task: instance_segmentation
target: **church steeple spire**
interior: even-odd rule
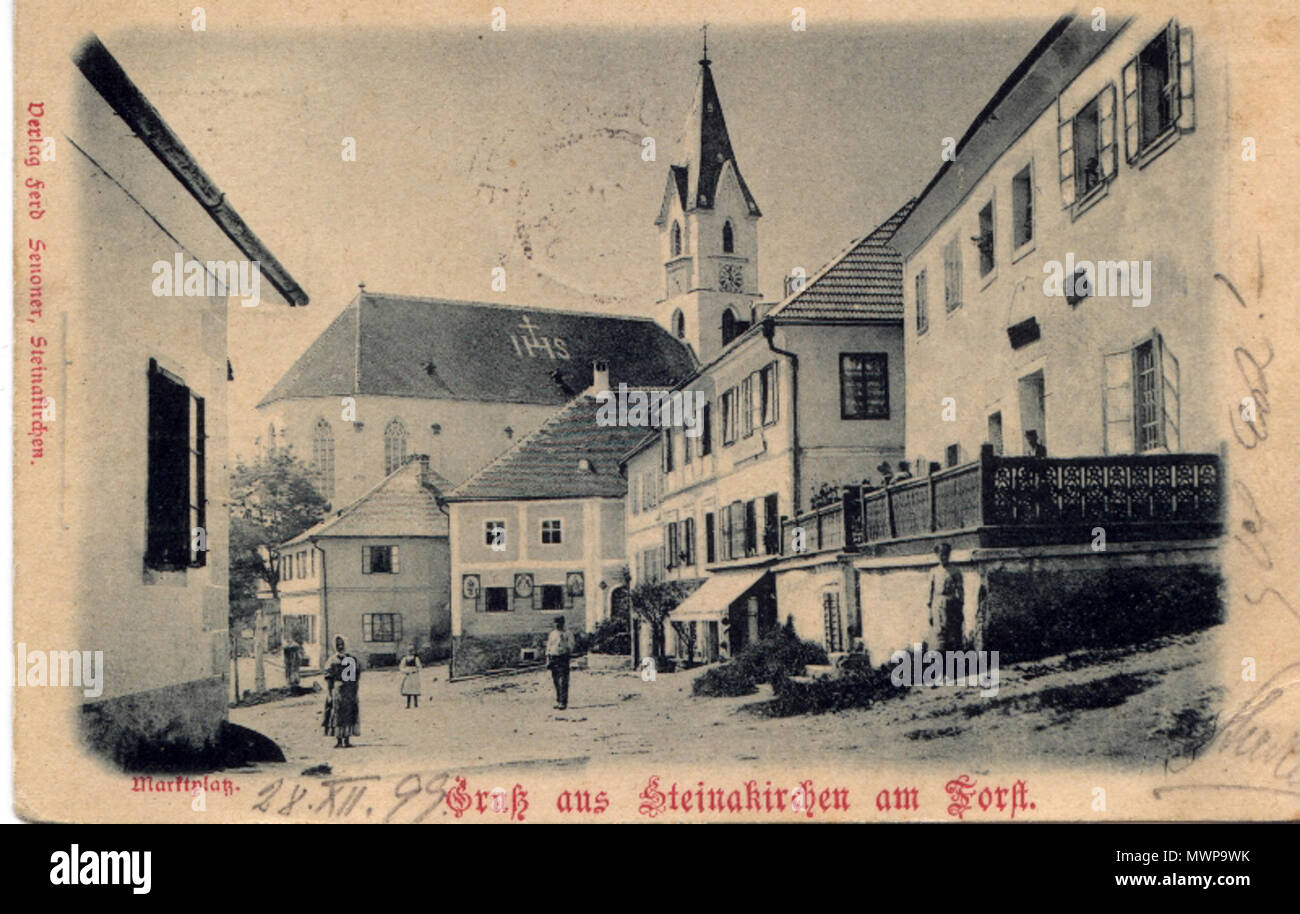
[[[703,55],[699,62],[700,69],[692,107],[688,116],[685,133],[685,153],[687,173],[686,199],[682,202],[687,210],[713,207],[718,178],[728,160],[736,173],[750,215],[761,216],[759,208],[742,177],[732,149],[716,86],[711,71],[707,48],[707,31],[705,31]]]

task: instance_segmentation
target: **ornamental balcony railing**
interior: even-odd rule
[[[1220,534],[1223,491],[1221,460],[1216,454],[1123,455],[1058,458],[994,456],[986,445],[978,461],[875,489],[848,485],[832,503],[782,521],[783,554],[862,548],[961,533],[978,533],[972,544],[988,546],[1086,542],[1102,527],[1108,539],[1120,541],[1204,538]]]

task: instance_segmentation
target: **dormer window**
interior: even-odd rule
[[[682,250],[682,233],[680,224],[674,220],[671,229],[670,252],[672,257],[677,257],[681,256]]]
[[[722,231],[722,244],[724,253],[734,253],[734,238],[732,226],[730,221],[725,221]]]

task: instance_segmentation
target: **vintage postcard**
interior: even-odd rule
[[[1038,822],[1285,820],[1300,816],[1300,580],[1288,551],[1299,535],[1300,353],[1295,327],[1297,18],[1286,1],[1104,4],[454,2],[438,5],[222,1],[16,4],[14,278],[15,804],[24,820],[73,823]]]

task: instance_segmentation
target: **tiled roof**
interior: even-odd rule
[[[420,458],[414,457],[387,477],[362,497],[288,542],[286,546],[306,541],[313,537],[386,537],[409,536],[448,537],[449,526],[448,517],[438,504],[437,495],[451,490],[451,484],[433,470],[424,470]]]
[[[865,318],[900,320],[903,315],[903,269],[901,256],[888,245],[893,234],[911,211],[916,201],[912,199],[869,234],[853,242],[818,273],[810,278],[802,290],[791,294],[772,311],[776,317],[808,319]]]
[[[620,457],[646,434],[646,428],[635,426],[602,426],[597,424],[597,411],[601,404],[589,393],[575,399],[535,431],[516,442],[512,447],[453,490],[447,500],[456,501],[544,498],[621,497],[626,493],[626,481],[620,472]]]
[[[360,292],[307,350],[258,405],[286,398],[357,395],[376,395],[562,405],[592,384],[592,363],[600,358],[609,362],[611,383],[664,389],[691,372],[695,363],[689,349],[649,318],[610,315]]]

